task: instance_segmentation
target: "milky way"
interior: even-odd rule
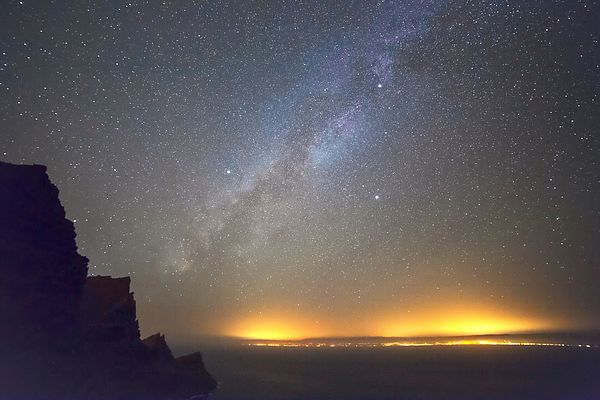
[[[231,333],[236,321],[275,315],[301,319],[319,334],[371,334],[379,319],[402,321],[412,314],[459,308],[470,314],[483,309],[542,323],[538,327],[599,327],[600,237],[600,59],[599,4],[594,1],[550,2],[393,1],[371,2],[211,2],[183,5],[179,2],[43,4],[25,1],[7,3],[1,16],[0,103],[1,115],[0,158],[8,162],[46,164],[59,189],[69,218],[75,221],[80,252],[90,258],[91,274],[132,275],[144,330],[166,329],[171,334]]]

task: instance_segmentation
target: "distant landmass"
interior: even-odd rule
[[[431,336],[409,337],[333,337],[311,338],[296,340],[271,340],[249,339],[238,339],[240,343],[252,346],[293,347],[363,347],[422,346],[483,345],[535,346],[579,347],[588,348],[600,348],[600,333],[596,332],[550,332],[548,333],[526,333],[504,334],[468,335],[460,336]]]
[[[216,382],[206,370],[200,352],[175,358],[161,333],[141,340],[136,315],[136,303],[130,288],[130,277],[114,278],[107,276],[87,276],[87,258],[78,254],[73,223],[65,218],[65,212],[59,200],[57,187],[50,182],[43,165],[16,165],[0,162],[0,399],[20,399],[184,399],[209,393],[216,387]]]
[[[226,336],[197,336],[179,337],[174,344],[176,353],[182,353],[200,343],[205,347],[237,346],[300,347],[403,347],[448,346],[490,345],[521,346],[540,346],[573,347],[600,349],[600,331],[555,331],[551,332],[525,332],[517,333],[441,336],[421,336],[399,337],[368,336],[313,337],[301,339],[263,339]]]

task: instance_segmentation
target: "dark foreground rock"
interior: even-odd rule
[[[73,224],[65,218],[65,213],[58,197],[58,190],[50,181],[43,166],[20,166],[0,162],[0,399],[184,399],[208,393],[216,387],[216,383],[204,367],[201,356],[198,352],[175,360],[162,334],[158,334],[141,341],[136,314],[136,306],[129,278],[87,277],[87,259],[77,253]]]

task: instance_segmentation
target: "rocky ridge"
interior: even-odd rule
[[[134,295],[130,290],[130,279],[87,275],[87,259],[77,253],[74,225],[66,217],[58,196],[58,189],[50,181],[43,165],[16,165],[0,162],[0,389],[0,399],[142,399],[146,400],[183,399],[208,393],[216,387],[216,383],[205,368],[200,353],[174,358],[163,335],[157,334],[142,340],[139,332]]]

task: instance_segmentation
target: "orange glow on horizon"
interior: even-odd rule
[[[550,321],[524,316],[517,312],[510,314],[491,307],[479,306],[463,306],[424,310],[412,316],[399,318],[395,316],[388,316],[381,319],[378,325],[379,336],[394,337],[437,336],[451,336],[497,334],[531,332],[556,328],[557,324]]]
[[[403,319],[383,322],[378,336],[391,337],[439,336],[481,335],[488,334],[498,334],[535,331],[548,327],[548,325],[534,320],[515,318],[480,315],[468,315],[458,314],[454,316],[450,315],[446,316],[422,317],[411,320]]]
[[[339,320],[324,317],[316,318],[297,313],[263,313],[248,317],[230,324],[224,333],[230,336],[258,340],[294,340],[323,337],[364,336],[392,337],[459,336],[531,332],[555,329],[561,327],[554,321],[529,317],[516,313],[512,315],[494,308],[482,305],[472,306],[461,305],[452,307],[422,309],[421,311],[409,314],[387,313],[357,320]],[[318,321],[327,321],[326,326]]]
[[[232,325],[227,332],[228,335],[241,338],[248,339],[279,340],[297,340],[309,337],[322,336],[327,336],[327,333],[319,328],[316,323],[312,323],[303,318],[297,316],[271,315],[267,316],[259,315],[252,318],[247,318]]]

